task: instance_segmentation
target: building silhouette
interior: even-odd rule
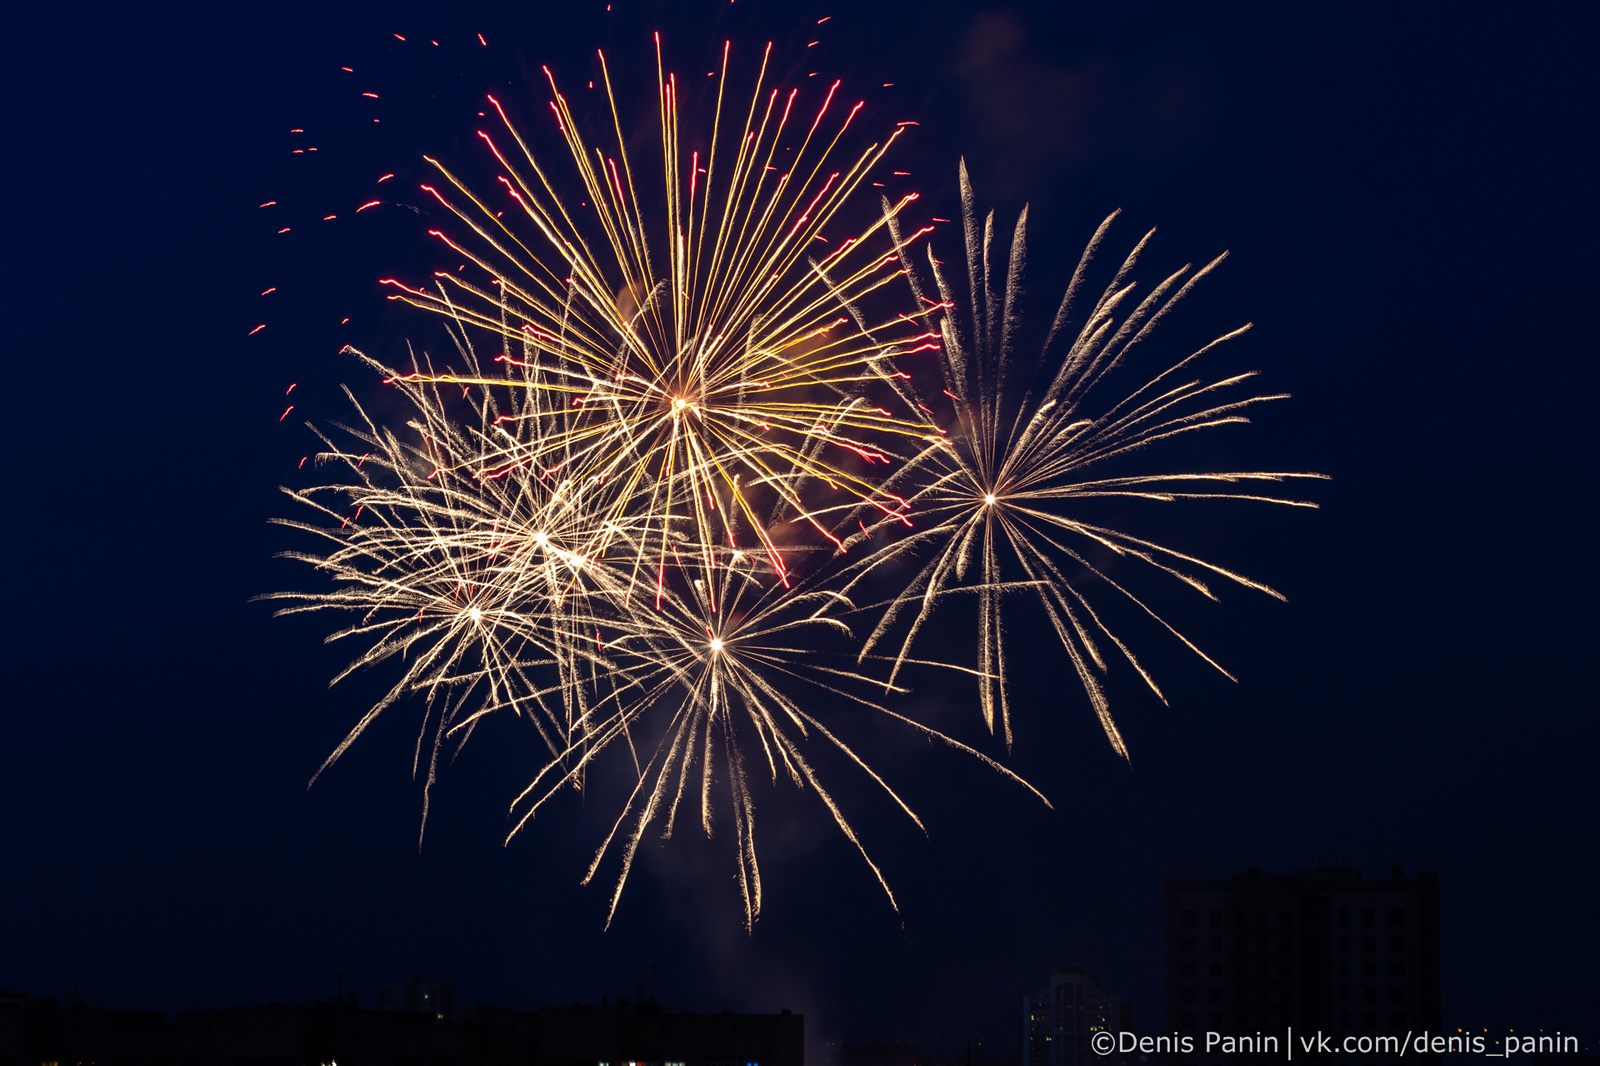
[[[1207,1031],[1238,1035],[1284,1030],[1289,1024],[1335,1034],[1440,1031],[1440,918],[1438,876],[1427,870],[1408,880],[1396,866],[1387,879],[1367,879],[1356,869],[1312,869],[1272,876],[1252,867],[1226,881],[1174,879],[1166,882],[1166,1020],[1169,1030],[1200,1037]]]
[[[454,1013],[453,988],[413,983],[384,998],[384,1011],[362,1010],[351,1001],[163,1013],[112,1010],[0,992],[0,1066],[804,1066],[804,1018],[786,1010],[777,1015],[668,1013],[653,1002],[545,1007],[532,1012],[480,1007]]]
[[[1105,1056],[1091,1049],[1089,1042],[1095,1032],[1108,1031],[1115,1034],[1132,1029],[1131,1006],[1104,992],[1096,979],[1080,966],[1056,968],[1047,987],[1036,994],[1024,996],[1022,1003],[1022,1066],[1086,1066],[1107,1061]]]

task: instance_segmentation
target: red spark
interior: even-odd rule
[[[889,461],[883,454],[841,441],[836,441],[840,446],[852,451],[859,455],[869,463],[882,462],[887,465]]]
[[[256,327],[248,332],[247,336],[253,335],[258,332],[265,328],[266,328],[265,324],[261,324]]]
[[[293,405],[289,405],[283,413],[278,421],[281,423],[293,409]]]

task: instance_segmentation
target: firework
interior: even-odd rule
[[[958,296],[929,250],[930,288],[909,260],[928,230],[903,224],[912,195],[861,215],[856,196],[901,130],[857,152],[844,150],[855,109],[837,105],[837,83],[802,118],[798,93],[770,87],[765,54],[747,100],[732,103],[726,47],[702,150],[681,150],[678,80],[662,71],[657,41],[660,183],[646,183],[624,147],[618,106],[600,56],[610,133],[591,144],[550,78],[565,183],[491,97],[501,130],[479,133],[499,172],[492,198],[430,158],[441,179],[422,188],[455,216],[460,232],[431,231],[464,261],[424,286],[389,279],[397,298],[439,317],[454,343],[448,360],[417,354],[402,368],[362,357],[409,404],[410,420],[395,428],[357,412],[317,460],[340,474],[329,485],[289,493],[318,517],[285,523],[327,543],[325,551],[292,553],[332,578],[332,591],[276,593],[282,613],[336,611],[353,619],[328,639],[362,645],[343,676],[394,659],[401,675],[326,760],[319,775],[385,710],[409,695],[423,703],[414,773],[426,766],[423,816],[445,746],[464,744],[491,713],[527,717],[541,738],[531,781],[511,805],[512,839],[563,790],[580,789],[603,759],[630,769],[633,785],[583,879],[616,862],[608,924],[648,832],[669,838],[689,819],[711,835],[717,809],[729,810],[746,927],[762,909],[752,782],[760,775],[813,791],[894,903],[889,884],[817,768],[824,755],[854,767],[920,828],[912,807],[848,742],[838,722],[878,714],[971,756],[1045,799],[996,761],[892,708],[907,663],[956,669],[976,677],[984,719],[1012,743],[1001,604],[1023,593],[1042,603],[1114,745],[1126,755],[1105,701],[1106,641],[1156,685],[1091,606],[1069,563],[1145,607],[1085,554],[1099,548],[1144,561],[1210,595],[1198,572],[1272,592],[1258,582],[1075,514],[1074,503],[1094,497],[1279,499],[1232,492],[1240,483],[1310,475],[1256,473],[1089,476],[1114,459],[1175,434],[1241,421],[1244,406],[1274,397],[1211,399],[1249,376],[1179,384],[1184,360],[1125,397],[1090,414],[1095,388],[1195,281],[1175,274],[1129,310],[1134,251],[1078,326],[1073,314],[1104,225],[1084,255],[1043,352],[1076,328],[1058,371],[1020,406],[1006,402],[1024,244],[1020,220],[1003,286],[990,283],[991,214],[980,235],[963,166],[962,189],[970,292]],[[976,670],[912,658],[923,624],[954,595],[974,594],[981,618]],[[937,362],[953,410],[948,431],[904,360],[915,352]],[[854,601],[899,559],[920,560],[915,578],[875,605]]]
[[[905,402],[896,357],[936,347],[936,334],[900,313],[872,323],[858,309],[904,270],[886,232],[912,195],[852,231],[842,211],[902,130],[835,165],[842,139],[862,105],[838,116],[836,82],[808,122],[798,116],[798,91],[769,88],[765,54],[748,104],[734,109],[724,99],[729,67],[725,48],[706,151],[681,151],[676,77],[660,77],[661,172],[660,225],[653,225],[636,189],[635,166],[624,145],[604,55],[600,66],[616,139],[603,149],[584,140],[552,75],[552,107],[588,212],[579,217],[498,101],[490,99],[505,127],[499,137],[479,133],[500,168],[500,211],[433,159],[446,191],[424,185],[471,233],[461,240],[433,232],[476,267],[477,278],[441,272],[431,290],[395,284],[398,298],[445,317],[454,327],[485,334],[503,346],[501,376],[455,373],[413,376],[439,383],[544,391],[578,413],[558,431],[509,445],[486,460],[486,477],[526,464],[624,482],[618,514],[642,497],[656,529],[636,542],[632,580],[659,600],[673,556],[673,535],[685,528],[702,551],[694,563],[703,581],[714,580],[718,551],[761,550],[786,584],[789,566],[751,493],[780,498],[779,519],[793,516],[836,545],[842,543],[807,494],[838,490],[884,515],[902,514],[905,502],[882,492],[870,471],[892,461],[884,439],[920,439],[936,432],[921,412]]]
[[[892,488],[902,486],[920,527],[851,566],[846,592],[891,558],[925,559],[914,578],[883,609],[861,652],[863,658],[909,615],[889,679],[892,683],[928,618],[955,594],[976,596],[980,709],[991,733],[998,722],[1008,751],[1013,741],[1002,611],[1006,597],[1029,593],[1045,611],[1113,748],[1126,759],[1128,751],[1108,707],[1106,647],[1114,647],[1164,703],[1167,698],[1124,640],[1108,626],[1084,590],[1100,584],[1151,617],[1208,664],[1232,680],[1233,676],[1091,557],[1097,550],[1142,563],[1215,600],[1205,580],[1219,578],[1283,600],[1281,593],[1244,575],[1126,531],[1090,521],[1083,513],[1083,501],[1116,497],[1155,501],[1225,499],[1314,508],[1316,503],[1242,491],[1240,485],[1324,477],[1318,474],[1252,471],[1107,474],[1108,464],[1180,435],[1246,422],[1245,409],[1286,395],[1237,395],[1252,372],[1211,380],[1187,376],[1196,360],[1250,327],[1225,334],[1111,402],[1097,402],[1106,380],[1184,296],[1222,261],[1222,255],[1196,271],[1185,265],[1135,303],[1132,270],[1154,231],[1136,243],[1102,293],[1084,309],[1087,271],[1116,214],[1101,223],[1082,255],[1040,351],[1031,366],[1015,357],[1019,296],[1025,257],[1026,209],[1018,216],[1002,281],[990,256],[996,237],[993,211],[980,224],[964,160],[959,171],[968,288],[959,295],[929,249],[927,259],[939,300],[928,299],[915,271],[907,274],[918,300],[939,310],[944,393],[953,403],[955,430],[886,479]],[[1036,383],[1018,402],[1018,380]],[[1065,347],[1056,366],[1051,359],[1059,338]],[[1056,367],[1038,384],[1036,372]]]
[[[333,543],[328,554],[284,553],[328,573],[336,587],[330,593],[283,592],[262,597],[288,603],[279,614],[337,611],[359,616],[327,639],[365,641],[368,645],[333,682],[398,655],[407,663],[400,678],[368,711],[317,772],[330,766],[385,708],[409,693],[424,693],[425,711],[416,753],[419,760],[432,723],[427,788],[435,781],[441,744],[453,734],[463,744],[485,715],[505,708],[531,717],[551,753],[567,750],[581,724],[585,694],[583,670],[596,666],[587,642],[576,637],[593,631],[591,602],[597,594],[619,594],[608,571],[591,563],[618,526],[597,516],[608,508],[611,491],[597,479],[471,476],[472,459],[507,446],[507,438],[544,432],[550,418],[515,418],[507,430],[493,396],[481,397],[473,425],[447,413],[437,386],[386,374],[404,393],[415,415],[401,433],[373,422],[351,396],[358,424],[342,427],[356,447],[342,446],[312,427],[330,448],[317,461],[342,467],[347,479],[289,495],[322,515],[320,522],[274,520]],[[553,667],[557,681],[541,680]]]
[[[340,677],[398,656],[403,673],[326,760],[324,770],[387,708],[409,692],[424,696],[416,768],[428,748],[425,797],[447,742],[465,743],[486,715],[510,711],[537,724],[546,757],[513,807],[515,836],[548,801],[614,751],[631,760],[637,783],[584,880],[619,846],[613,914],[647,828],[672,836],[687,801],[712,833],[714,781],[726,784],[747,925],[761,910],[750,767],[813,790],[893,902],[887,882],[818,772],[806,745],[819,744],[861,770],[920,828],[914,811],[796,692],[893,718],[1030,786],[984,755],[863,695],[882,684],[855,669],[852,653],[818,656],[818,633],[848,642],[851,601],[825,584],[849,523],[868,513],[908,526],[907,506],[875,477],[939,432],[912,402],[895,358],[936,348],[936,333],[912,315],[867,316],[885,288],[902,275],[903,237],[895,218],[913,196],[846,229],[842,210],[898,133],[828,169],[859,104],[828,129],[837,84],[805,123],[796,123],[797,95],[766,87],[766,56],[740,125],[729,126],[719,90],[706,154],[680,155],[675,78],[661,78],[663,206],[657,226],[640,202],[619,132],[612,156],[586,145],[552,79],[553,109],[589,213],[581,224],[519,131],[505,120],[510,153],[484,133],[523,233],[436,161],[447,192],[423,186],[463,222],[467,236],[434,234],[474,265],[478,276],[440,273],[431,289],[393,282],[399,299],[442,316],[455,344],[450,368],[422,356],[398,370],[365,360],[406,396],[414,415],[400,432],[359,416],[317,461],[345,470],[343,481],[290,495],[321,513],[317,522],[285,522],[332,543],[326,554],[294,553],[333,577],[334,592],[277,594],[285,613],[351,611],[358,619],[329,638],[366,643]]]
[[[636,785],[584,877],[587,884],[620,834],[623,855],[607,918],[614,914],[638,847],[649,827],[660,820],[663,840],[671,837],[686,799],[708,836],[712,833],[712,788],[719,764],[732,806],[740,886],[747,928],[761,910],[761,879],[754,841],[755,823],[749,764],[764,765],[772,784],[786,776],[796,787],[813,789],[846,838],[856,847],[893,905],[892,889],[805,752],[811,740],[841,754],[880,787],[919,829],[924,824],[901,796],[793,692],[800,688],[832,705],[845,704],[888,717],[975,758],[1049,802],[1027,782],[975,750],[859,694],[877,682],[829,656],[825,636],[852,638],[850,628],[836,616],[854,607],[842,594],[826,588],[788,589],[758,560],[744,557],[721,569],[715,590],[696,578],[684,597],[668,591],[660,609],[617,616],[615,637],[604,646],[615,668],[606,680],[610,693],[592,706],[581,744],[551,759],[512,806],[523,811],[512,836],[565,784],[578,780],[589,762],[618,740],[634,747],[630,732],[654,716],[661,739],[641,758],[635,752]]]

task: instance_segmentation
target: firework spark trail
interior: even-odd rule
[[[726,101],[727,46],[705,151],[681,152],[677,78],[663,72],[657,47],[663,197],[658,209],[642,205],[603,54],[601,75],[613,139],[586,140],[552,77],[550,107],[589,214],[580,216],[497,100],[503,134],[479,133],[497,163],[502,212],[433,159],[444,190],[423,186],[465,228],[460,236],[430,230],[477,271],[439,274],[425,287],[386,278],[399,299],[438,316],[455,348],[447,366],[424,354],[398,370],[354,352],[398,391],[412,416],[400,429],[378,424],[351,398],[357,417],[316,461],[341,473],[322,487],[287,492],[317,518],[282,522],[330,545],[324,552],[285,553],[326,573],[333,591],[274,593],[283,614],[336,611],[355,619],[327,638],[364,644],[338,679],[395,659],[401,674],[326,759],[319,776],[388,708],[409,694],[423,697],[413,773],[425,774],[423,820],[446,743],[464,744],[488,715],[509,712],[535,724],[544,753],[511,810],[513,838],[564,789],[582,790],[602,759],[631,769],[630,792],[582,879],[616,863],[608,925],[648,831],[670,838],[693,809],[705,834],[729,810],[746,928],[763,906],[752,785],[759,773],[813,791],[894,904],[887,879],[818,768],[831,759],[863,775],[920,829],[913,807],[846,740],[856,718],[879,715],[953,748],[1045,798],[999,762],[887,705],[907,664],[973,674],[985,722],[1012,743],[1001,608],[1007,595],[1031,593],[1044,608],[1116,750],[1127,755],[1104,696],[1107,639],[1161,692],[1063,568],[1077,566],[1167,623],[1087,559],[1094,547],[1144,561],[1210,596],[1205,573],[1278,595],[1251,579],[1076,514],[1071,503],[1095,497],[1252,499],[1311,506],[1233,490],[1237,484],[1310,476],[1253,472],[1110,475],[1099,468],[1132,451],[1192,430],[1244,421],[1244,407],[1274,397],[1216,398],[1249,374],[1207,383],[1179,379],[1197,352],[1097,414],[1088,407],[1094,388],[1214,263],[1185,280],[1181,271],[1129,309],[1134,250],[1079,325],[1074,313],[1105,224],[1085,252],[1040,356],[1076,328],[1057,374],[1019,406],[1007,404],[1023,263],[1023,220],[1019,220],[1003,282],[992,281],[993,214],[979,227],[964,167],[961,176],[969,294],[961,300],[928,249],[931,288],[910,261],[927,228],[904,230],[905,196],[850,229],[848,204],[899,132],[834,164],[859,105],[846,111],[833,88],[802,118],[797,94],[767,85],[769,45],[747,105]],[[976,669],[912,658],[923,624],[952,596],[971,592],[979,602],[979,655]],[[896,360],[929,351],[955,409],[950,431],[939,427],[929,390]],[[901,559],[919,559],[920,571],[884,603],[857,605],[854,591]]]
[[[979,222],[964,160],[959,173],[970,304],[963,316],[952,285],[929,248],[927,261],[941,301],[931,301],[914,271],[909,276],[914,297],[941,309],[942,367],[958,430],[951,439],[934,442],[885,484],[911,483],[906,498],[920,519],[920,528],[848,567],[847,593],[881,565],[903,556],[926,559],[913,579],[882,607],[875,627],[862,646],[863,660],[910,613],[889,679],[892,684],[927,620],[953,594],[977,596],[979,697],[984,722],[992,733],[997,719],[1008,751],[1013,741],[1001,604],[1010,593],[1032,591],[1050,621],[1113,748],[1126,759],[1129,753],[1111,714],[1104,681],[1109,666],[1099,641],[1109,641],[1164,703],[1167,698],[1133,652],[1092,606],[1082,586],[1097,579],[1143,611],[1224,676],[1233,676],[1088,555],[1096,548],[1141,561],[1215,600],[1202,572],[1283,599],[1279,592],[1246,576],[1150,540],[1088,521],[1071,505],[1086,499],[1120,497],[1169,502],[1184,499],[1233,499],[1314,508],[1313,502],[1231,490],[1236,484],[1325,477],[1319,474],[1251,471],[1213,473],[1163,472],[1116,477],[1091,475],[1112,460],[1185,433],[1248,422],[1245,409],[1286,395],[1252,395],[1230,400],[1220,395],[1253,377],[1249,372],[1209,382],[1179,378],[1196,360],[1249,327],[1226,333],[1096,414],[1088,406],[1094,389],[1195,285],[1223,260],[1221,256],[1194,272],[1187,266],[1168,277],[1117,320],[1136,287],[1130,276],[1153,231],[1140,240],[1077,327],[1076,336],[1043,389],[1008,403],[1025,254],[1025,207],[1013,232],[1003,288],[993,286],[994,213]],[[1070,331],[1092,260],[1116,214],[1104,220],[1083,252],[1037,360],[1045,368],[1056,338]],[[1067,573],[1074,565],[1087,575],[1077,582]]]

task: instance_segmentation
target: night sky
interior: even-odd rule
[[[804,1011],[810,1042],[901,1038],[1015,1047],[1018,997],[1045,984],[1051,965],[1081,964],[1134,1005],[1140,1031],[1160,1026],[1163,878],[1333,865],[1440,873],[1447,1026],[1596,1031],[1594,639],[1596,19],[1585,6],[1291,5],[662,4],[510,4],[39,6],[13,11],[5,36],[7,466],[4,535],[9,578],[0,767],[0,986],[161,1009],[332,997],[341,971],[364,1004],[411,976],[456,983],[458,1001],[531,1006],[630,994],[655,964],[657,995],[670,1009]],[[662,30],[671,67],[692,72],[729,37],[747,57],[772,39],[782,72],[842,79],[875,128],[918,121],[896,158],[935,215],[954,217],[957,158],[1006,225],[1029,203],[1032,314],[1047,316],[1094,225],[1120,207],[1113,251],[1160,225],[1142,276],[1232,251],[1147,355],[1172,358],[1247,320],[1257,328],[1211,362],[1295,397],[1198,449],[1196,461],[1326,472],[1317,512],[1195,508],[1192,544],[1286,592],[1290,603],[1224,590],[1220,605],[1173,597],[1175,615],[1240,681],[1233,685],[1150,631],[1140,645],[1172,699],[1163,708],[1125,670],[1112,685],[1132,764],[1111,752],[1058,648],[1024,625],[1015,634],[1019,740],[1009,762],[1054,800],[1053,812],[976,764],[883,727],[856,738],[929,824],[926,839],[859,780],[840,789],[901,901],[897,915],[811,795],[760,788],[766,908],[752,936],[742,930],[728,856],[690,834],[644,854],[611,930],[603,932],[609,884],[577,885],[610,809],[574,800],[505,848],[506,811],[536,753],[511,721],[474,740],[442,777],[419,854],[420,785],[410,777],[418,709],[398,706],[309,792],[305,782],[372,699],[382,675],[328,689],[343,659],[316,621],[274,620],[254,595],[313,582],[272,553],[292,546],[273,518],[314,440],[300,420],[342,417],[341,382],[382,410],[382,387],[338,348],[393,352],[431,327],[380,293],[377,278],[428,269],[427,218],[393,206],[352,215],[388,170],[395,200],[415,203],[422,152],[481,168],[477,113],[490,90],[530,117],[546,110],[541,63],[576,87],[603,46],[644,120],[653,113],[651,31]],[[993,754],[969,690],[924,679],[912,707]]]

